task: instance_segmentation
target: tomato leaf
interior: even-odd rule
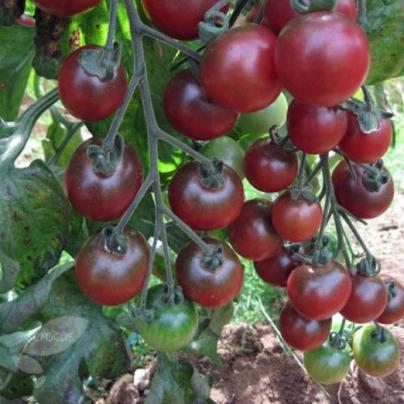
[[[171,362],[166,355],[160,353],[156,372],[153,379],[152,387],[147,397],[146,404],[173,404],[171,403],[181,404],[198,403],[205,404],[214,403],[209,398],[212,381],[211,376],[201,376],[191,364],[187,362],[179,362],[175,361]]]
[[[14,25],[10,27],[0,27],[0,40],[1,44],[0,51],[0,117],[7,121],[12,121],[16,119],[22,102],[24,93],[27,83],[34,53],[34,49],[33,40],[35,31],[31,28]]]
[[[367,11],[369,24],[366,30],[370,45],[371,53],[371,67],[366,82],[367,84],[371,85],[379,83],[389,78],[398,77],[404,74],[404,43],[402,39],[404,34],[403,22],[404,14],[404,3],[400,0],[367,0]]]
[[[20,286],[24,287],[39,279],[52,267],[57,263],[65,245],[69,233],[68,210],[68,204],[61,186],[52,173],[42,161],[36,160],[29,167],[22,169],[11,169],[2,174],[3,179],[0,185],[0,193],[2,197],[0,201],[0,254],[3,264],[13,260],[19,262],[20,268],[17,280]],[[10,274],[10,266],[6,265],[6,273]]]

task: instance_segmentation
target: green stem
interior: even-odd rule
[[[117,8],[118,0],[110,0],[109,17],[109,22],[107,38],[106,43],[104,47],[105,50],[111,52],[113,49],[114,33],[115,33],[117,18]]]

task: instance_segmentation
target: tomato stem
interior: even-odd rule
[[[362,27],[363,31],[364,29],[365,31],[368,26],[368,22],[366,6],[366,0],[357,0],[357,4],[358,12],[357,20],[358,24]]]
[[[107,38],[106,43],[104,47],[104,49],[108,51],[112,51],[113,47],[113,43],[114,35],[116,27],[117,15],[117,8],[118,0],[110,0],[109,5],[109,21]]]

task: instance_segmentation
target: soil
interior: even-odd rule
[[[404,320],[390,328],[398,340],[402,350],[401,366],[390,376],[383,378],[373,378],[362,373],[353,362],[348,376],[339,384],[324,387],[317,384],[308,376],[291,355],[286,352],[269,324],[259,323],[253,325],[239,324],[226,326],[222,333],[219,352],[225,364],[221,366],[213,365],[208,358],[199,359],[195,364],[202,374],[212,374],[214,379],[211,398],[216,404],[261,404],[280,403],[291,404],[302,403],[383,404],[404,404]],[[404,205],[404,195],[402,191],[397,195],[393,205],[385,215],[369,222],[367,226],[359,230],[371,251],[381,262],[382,272],[396,278],[404,285],[404,269],[402,264],[404,256],[404,219],[402,214]],[[134,381],[133,375],[126,375],[113,386],[107,399],[98,400],[96,404],[128,404],[143,403],[149,386],[154,364],[148,370],[138,370]],[[295,355],[301,360],[303,355],[296,350]]]

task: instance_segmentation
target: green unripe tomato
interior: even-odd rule
[[[320,347],[314,350],[304,352],[304,364],[307,371],[313,379],[322,384],[330,384],[337,383],[343,380],[349,371],[351,359],[349,347],[348,343],[344,349],[339,349],[330,345],[329,340]]]
[[[248,134],[257,136],[260,135],[267,134],[270,128],[274,126],[280,127],[285,123],[287,115],[288,104],[285,96],[281,93],[275,101],[267,107],[261,110],[251,113],[240,114],[237,124],[237,128],[244,134]]]
[[[224,136],[207,142],[200,151],[201,154],[206,157],[211,159],[216,157],[223,161],[226,165],[233,169],[240,177],[242,179],[244,178],[243,163],[244,155],[245,153],[242,147],[233,139],[229,137]]]
[[[182,348],[194,337],[198,326],[198,314],[194,305],[190,300],[185,297],[181,303],[168,305],[162,302],[162,297],[166,288],[162,284],[158,284],[149,289],[147,298],[146,307],[154,310],[154,318],[149,322],[145,322],[139,318],[135,319],[136,330],[151,347],[159,351],[168,352],[172,352]]]

